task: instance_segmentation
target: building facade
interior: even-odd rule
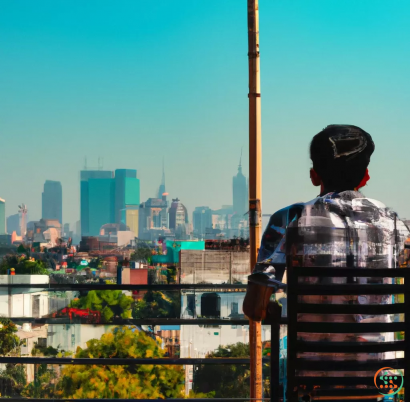
[[[125,217],[123,211],[128,209],[138,211],[138,207],[140,203],[140,182],[137,176],[137,171],[133,169],[117,169],[115,172],[115,223],[125,223],[127,213],[125,213]]]
[[[196,207],[193,213],[193,227],[194,235],[200,238],[205,238],[206,233],[208,229],[213,229],[213,225],[212,219],[213,211],[209,207],[204,206],[202,207]]]
[[[141,203],[139,207],[139,214],[138,218],[139,228],[139,237],[146,239],[150,238],[149,233],[151,231],[161,231],[168,228],[168,219],[167,208],[168,206],[167,195],[165,192],[161,198],[150,198],[145,202]]]
[[[22,235],[21,234],[20,229],[20,218],[18,212],[17,214],[9,215],[11,216],[7,217],[6,227],[7,233],[11,234],[15,231],[18,236]]]
[[[0,199],[0,235],[3,235],[7,233],[6,230],[6,225],[5,206],[5,200],[1,198]]]
[[[90,181],[101,180],[105,180],[112,179],[114,173],[110,171],[96,170],[84,170],[80,172],[80,206],[81,228],[81,235],[84,236],[91,235],[90,226],[90,211],[94,206],[92,202],[90,204]],[[102,196],[102,201],[106,203],[107,194],[103,193]],[[99,225],[98,230],[104,224],[113,222],[105,222]],[[96,185],[93,183],[93,188],[95,192]],[[93,224],[93,228],[97,226],[94,222]],[[94,235],[98,235],[98,231],[97,233]]]
[[[182,204],[178,198],[173,199],[171,205],[169,209],[169,228],[174,231],[177,239],[182,240],[187,239],[188,235],[188,215],[186,207]]]
[[[138,227],[138,214],[140,199],[140,183],[137,177],[137,171],[133,169],[117,169],[114,173],[110,171],[81,171],[81,232],[82,236],[98,236],[102,226],[111,223],[124,224],[136,230]]]
[[[233,177],[233,212],[238,215],[242,217],[245,215],[248,210],[248,187],[246,178],[242,172],[241,160],[238,167],[238,171],[237,175]]]
[[[43,191],[42,196],[42,219],[47,219],[58,220],[62,225],[62,187],[61,182],[57,181],[46,180]]]

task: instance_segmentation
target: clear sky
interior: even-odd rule
[[[154,195],[160,183],[162,157],[165,157],[167,190],[172,198],[179,197],[191,212],[195,206],[207,205],[213,208],[232,203],[232,176],[236,173],[241,147],[244,147],[243,167],[247,171],[248,102],[246,0],[126,0],[110,1],[0,0],[0,196],[7,201],[7,215],[17,212],[17,203],[27,203],[31,219],[40,219],[42,186],[46,179],[61,181],[63,186],[63,214],[65,222],[73,223],[79,219],[79,173],[87,156],[89,166],[96,166],[98,157],[104,158],[104,169],[135,168],[141,181],[142,201]],[[343,123],[359,125],[372,134],[377,147],[369,169],[371,180],[364,193],[396,209],[402,217],[410,217],[410,192],[407,163],[410,148],[409,123],[410,72],[409,28],[410,2],[403,0],[260,0],[260,24],[263,158],[263,213],[271,213],[287,204],[313,198],[318,191],[310,185],[308,147],[311,137],[328,124]]]

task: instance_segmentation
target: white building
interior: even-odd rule
[[[11,319],[22,318],[38,318],[46,316],[49,312],[49,305],[48,292],[37,288],[25,288],[0,288],[0,315]],[[23,322],[22,326],[18,326],[18,331],[16,335],[23,341],[21,352],[21,356],[30,356],[35,343],[41,343],[45,344],[47,339],[47,325],[35,326],[34,328],[29,322],[25,323]],[[0,284],[44,284],[46,289],[50,278],[46,275],[0,275]],[[28,383],[34,380],[34,365],[28,364],[26,367],[26,377]]]
[[[87,346],[87,342],[92,339],[100,339],[103,334],[107,333],[111,330],[112,326],[106,325],[75,324],[60,324],[58,325],[49,325],[48,328],[47,345],[58,349],[72,352],[74,354],[79,346],[84,350]]]

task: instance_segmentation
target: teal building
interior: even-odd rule
[[[99,234],[99,227],[97,232],[91,230],[90,223],[93,229],[97,226],[97,222],[91,222],[95,215],[94,213],[90,219],[90,211],[96,207],[97,197],[101,195],[103,204],[107,204],[107,198],[113,196],[103,192],[99,194],[96,193],[98,185],[94,183],[93,188],[93,200],[90,202],[90,194],[89,185],[91,180],[112,180],[113,176],[113,171],[93,170],[85,170],[80,172],[80,209],[81,231],[82,236],[94,236]],[[113,222],[104,222],[108,224]]]
[[[0,198],[0,235],[2,235],[6,234],[6,225],[5,206],[5,200]]]
[[[137,171],[132,169],[117,169],[115,172],[115,210],[116,212],[115,223],[122,223],[126,224],[127,210],[138,210],[140,202],[140,182],[137,176]]]
[[[152,265],[161,264],[179,264],[179,252],[182,250],[205,250],[205,241],[180,241],[166,240],[166,248],[167,250],[166,255],[152,255]]]
[[[103,225],[111,223],[125,223],[127,226],[138,227],[138,206],[140,202],[140,183],[137,177],[137,171],[133,169],[116,169],[115,174],[111,171],[91,170],[81,171],[81,180],[80,184],[81,198],[81,232],[82,236],[98,236]]]

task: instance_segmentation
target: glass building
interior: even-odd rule
[[[62,225],[62,187],[61,182],[57,181],[46,180],[44,185],[44,189],[42,195],[42,219],[47,219],[58,220]]]
[[[81,232],[82,236],[98,236],[103,225],[110,223],[124,223],[130,228],[138,228],[138,208],[140,201],[140,183],[137,177],[137,171],[133,169],[118,169],[114,172],[108,171],[81,171]]]
[[[0,235],[6,234],[6,226],[5,209],[5,200],[0,198]]]
[[[80,194],[81,234],[82,236],[91,235],[99,235],[99,227],[96,233],[93,233],[90,228],[90,211],[94,206],[93,201],[99,202],[97,196],[99,195],[95,193],[97,185],[98,184],[93,184],[94,190],[94,196],[92,202],[90,199],[90,193],[89,189],[91,180],[97,180],[112,179],[113,175],[113,171],[91,170],[85,170],[80,173]],[[105,195],[102,193],[102,202],[104,202]],[[113,223],[111,222],[103,222],[106,223]],[[94,223],[92,227],[95,227]]]

